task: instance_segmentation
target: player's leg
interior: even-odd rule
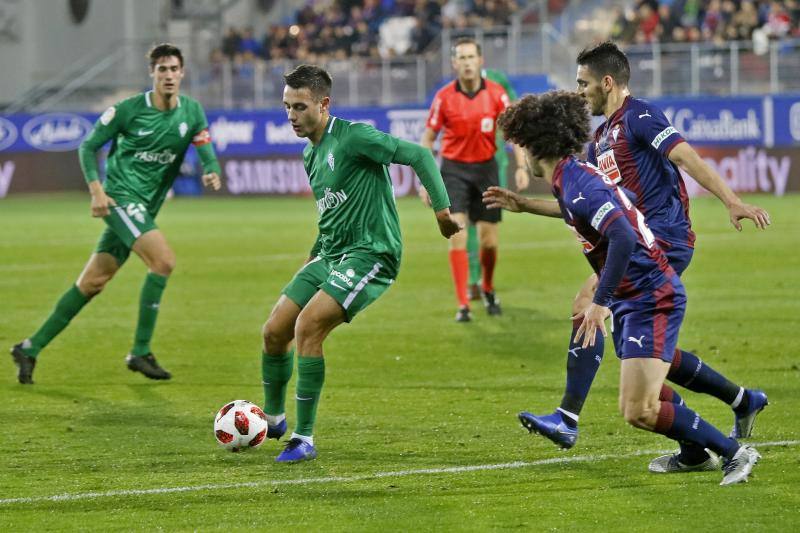
[[[477,223],[479,236],[480,248],[480,261],[483,274],[482,281],[482,295],[487,312],[491,315],[499,315],[503,313],[500,305],[500,301],[495,292],[493,282],[494,273],[497,260],[498,240],[498,224],[494,222],[481,221]]]
[[[383,261],[368,257],[347,257],[332,265],[329,277],[319,286],[319,290],[308,302],[298,316],[295,326],[295,338],[298,355],[298,376],[296,390],[297,421],[295,430],[284,451],[275,460],[279,462],[290,462],[313,459],[316,455],[313,439],[317,410],[325,377],[325,361],[323,355],[323,343],[332,330],[344,322],[349,322],[361,311],[377,299],[393,283],[397,265],[387,266]]]
[[[330,268],[327,262],[318,257],[303,265],[283,290],[281,296],[272,311],[262,330],[263,338],[263,347],[261,356],[262,370],[262,381],[264,392],[264,411],[267,416],[268,426],[267,438],[281,439],[287,428],[285,402],[288,383],[292,375],[294,363],[294,352],[291,347],[295,334],[296,321],[302,309],[318,291],[318,286],[327,279]]]
[[[466,229],[467,233],[467,250],[469,265],[469,300],[473,301],[481,299],[481,290],[480,286],[481,280],[481,266],[479,256],[479,246],[477,226],[473,223],[469,223]]]
[[[756,451],[748,446],[741,446],[735,439],[729,438],[686,406],[661,399],[662,386],[669,370],[685,308],[685,293],[676,275],[669,285],[662,287],[652,295],[639,298],[635,303],[639,308],[632,308],[619,323],[615,322],[615,343],[622,361],[620,377],[620,409],[626,421],[635,427],[664,435],[678,442],[688,442],[699,448],[706,448],[725,459],[723,484],[737,483],[745,480],[760,456]]]
[[[731,436],[737,438],[747,438],[751,436],[755,419],[768,403],[767,395],[762,390],[747,389],[731,381],[711,367],[693,353],[676,348],[675,353],[668,376],[669,380],[692,391],[711,395],[730,405],[734,412],[735,419]]]
[[[488,209],[482,201],[482,194],[491,186],[497,186],[499,182],[498,167],[496,161],[493,159],[484,164],[480,164],[472,177],[476,192],[471,196],[473,219],[477,221],[480,252],[479,252],[482,271],[482,293],[485,307],[490,315],[501,315],[500,302],[495,293],[493,281],[498,252],[498,231],[502,216],[502,209]]]
[[[325,364],[323,354],[323,342],[334,328],[344,322],[346,317],[340,303],[324,291],[319,291],[305,307],[298,317],[295,329],[298,354],[298,376],[296,392],[297,408],[297,421],[293,438],[313,439],[313,428],[325,375]]]
[[[468,254],[466,248],[466,244],[467,238],[464,232],[459,232],[450,237],[449,242],[449,259],[456,296],[459,307],[455,320],[458,322],[468,322],[472,320],[469,304],[468,285],[469,267]],[[468,224],[468,217],[466,213],[462,212],[453,212],[452,217],[458,224],[464,226]]]
[[[458,232],[449,239],[449,262],[457,300],[459,308],[455,318],[457,322],[469,322],[471,318],[468,290],[469,264],[466,232]],[[443,179],[451,204],[450,210],[453,217],[460,225],[467,226],[470,200],[473,188],[468,171],[469,166],[444,159],[442,163],[441,171]]]
[[[129,369],[143,373],[148,378],[159,380],[166,380],[171,378],[171,374],[159,366],[152,352],[150,345],[155,328],[162,297],[167,284],[168,279],[175,267],[175,255],[162,232],[157,229],[152,229],[139,236],[133,244],[132,249],[143,261],[148,269],[140,293],[139,312],[133,345],[126,360]]]
[[[520,422],[527,428],[545,436],[563,448],[569,448],[575,445],[578,435],[578,422],[581,411],[603,357],[604,347],[604,338],[600,331],[596,333],[594,346],[583,348],[581,342],[574,342],[575,335],[583,320],[574,320],[568,344],[566,375],[566,384],[560,405],[554,413],[547,415],[536,415],[526,412],[519,413]],[[582,311],[591,303],[597,283],[597,275],[591,275],[584,283],[574,299],[572,311],[573,316]]]
[[[676,473],[698,471],[705,471],[720,470],[720,460],[718,456],[690,442],[682,441],[678,452],[657,457],[651,461],[648,468],[651,473]],[[682,406],[686,405],[681,396],[666,384],[662,384],[659,400]]]
[[[767,395],[761,390],[746,389],[715,370],[693,353],[675,348],[676,350],[667,379],[692,391],[711,395],[731,406],[734,412],[735,420],[731,436],[738,438],[747,438],[751,436],[755,418],[768,403]],[[692,247],[667,242],[664,247],[670,264],[680,276],[688,268],[694,251]]]
[[[102,291],[108,281],[114,276],[121,264],[111,254],[100,252],[92,255],[75,283],[60,297],[51,313],[37,331],[32,335],[16,345],[11,350],[12,356],[18,369],[18,381],[23,384],[32,384],[32,374],[38,355],[70,322],[91,299]]]

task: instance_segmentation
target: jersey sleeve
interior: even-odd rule
[[[114,138],[124,130],[129,117],[132,98],[118,103],[106,109],[96,122],[93,129],[79,147],[79,160],[85,179],[88,183],[99,179],[96,155],[97,151],[110,140]]]
[[[685,141],[679,132],[674,128],[661,110],[654,107],[649,107],[642,113],[634,111],[627,116],[628,130],[637,141],[656,150],[662,155],[666,157],[676,145]]]
[[[622,210],[614,199],[611,189],[604,186],[598,181],[597,186],[584,188],[572,187],[564,192],[564,203],[574,216],[582,219],[590,224],[599,234],[604,234],[609,225],[615,220],[623,215]]]
[[[426,123],[426,127],[429,128],[438,133],[444,126],[443,101],[442,91],[440,90],[435,95],[430,109]]]
[[[386,165],[390,164],[398,147],[399,139],[383,132],[367,124],[361,123],[352,123],[349,127],[347,142],[348,151],[353,154],[362,157],[379,164]]]
[[[205,173],[214,173],[221,175],[221,168],[219,164],[214,150],[210,133],[208,127],[208,123],[206,115],[201,105],[195,101],[195,115],[194,119],[195,125],[195,129],[193,133],[192,142],[200,158],[202,167]]]

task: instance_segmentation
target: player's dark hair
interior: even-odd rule
[[[477,52],[478,56],[482,56],[482,48],[479,42],[474,38],[465,36],[457,39],[451,48],[451,56],[454,57],[456,56],[456,50],[458,46],[467,44],[471,44],[475,45]]]
[[[161,58],[173,56],[178,58],[181,67],[184,67],[184,61],[181,50],[177,47],[169,43],[162,43],[153,46],[148,52],[147,55],[150,67],[152,70]]]
[[[629,62],[625,54],[612,41],[607,41],[590,48],[585,48],[577,57],[576,64],[587,67],[596,77],[601,78],[607,75],[612,77],[619,86],[627,86],[630,78],[630,67]]]
[[[498,125],[504,133],[506,139],[528,150],[535,157],[548,159],[561,158],[581,151],[590,137],[590,118],[585,99],[574,92],[560,91],[551,91],[540,95],[527,95],[509,107],[499,116]]]
[[[332,84],[332,79],[330,75],[326,70],[314,65],[303,64],[298,66],[290,72],[284,75],[285,84],[294,89],[308,88],[315,100],[320,101],[325,97],[330,96]]]

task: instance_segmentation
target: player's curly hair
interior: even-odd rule
[[[498,125],[504,133],[506,139],[524,148],[537,158],[561,158],[582,151],[584,145],[590,138],[590,118],[585,100],[576,93],[564,91],[551,91],[540,95],[527,95],[506,109],[498,118]]]
[[[305,64],[301,64],[288,73],[284,74],[284,79],[286,84],[293,89],[308,88],[315,100],[320,101],[325,97],[330,96],[332,84],[332,79],[329,73],[322,68],[314,65]]]

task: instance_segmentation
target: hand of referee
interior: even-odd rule
[[[453,235],[457,233],[463,229],[463,226],[458,223],[455,219],[453,219],[448,208],[444,209],[440,210],[435,213],[440,232],[442,236],[449,239]]]

